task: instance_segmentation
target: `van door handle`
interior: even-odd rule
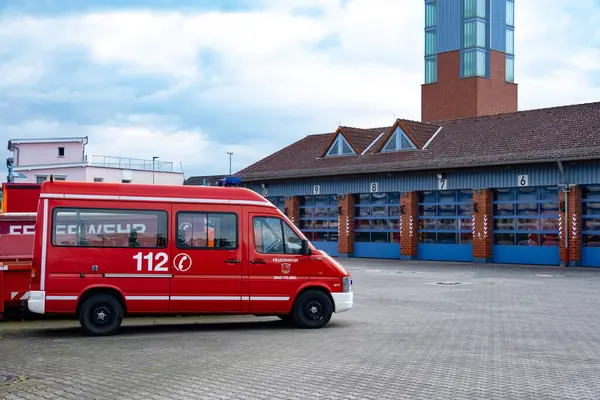
[[[226,260],[225,259],[225,263],[237,264],[240,263],[240,260],[230,259]]]
[[[263,264],[267,263],[265,261],[261,259],[256,259],[258,260],[251,260],[250,263],[253,264]]]

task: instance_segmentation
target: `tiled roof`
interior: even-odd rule
[[[548,161],[555,160],[600,158],[600,102],[595,102],[502,114],[443,121],[429,124],[412,121],[398,120],[409,130],[408,134],[418,141],[420,149],[388,153],[376,152],[384,136],[363,155],[322,158],[322,154],[335,133],[308,136],[275,153],[237,173],[243,180],[288,178],[359,173],[434,169]],[[368,148],[367,136],[376,134],[378,128],[372,130],[352,128],[351,139],[361,149]],[[440,127],[442,127],[426,148],[421,149]]]
[[[216,186],[217,182],[225,177],[225,175],[210,175],[208,176],[192,176],[185,180],[184,185],[200,185],[205,184],[208,186]]]

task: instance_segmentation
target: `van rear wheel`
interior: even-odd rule
[[[119,328],[122,322],[123,316],[123,308],[117,299],[111,295],[103,294],[98,294],[92,296],[85,301],[82,306],[79,313],[79,319],[81,326],[86,334],[92,336],[104,336],[114,334]]]
[[[318,290],[310,290],[301,294],[295,301],[293,309],[293,314],[295,322],[302,328],[315,329],[321,328],[327,324],[330,320],[333,312],[333,304],[326,294]]]

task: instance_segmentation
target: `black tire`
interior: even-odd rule
[[[79,319],[81,326],[86,334],[90,336],[106,336],[114,334],[120,328],[123,318],[123,309],[119,301],[113,296],[105,294],[97,294],[87,299],[83,304],[79,313]]]
[[[318,290],[308,290],[300,295],[295,301],[292,314],[296,323],[302,328],[309,329],[316,329],[324,327],[330,320],[333,312],[333,306],[331,301],[326,294]]]

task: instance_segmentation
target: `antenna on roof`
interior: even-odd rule
[[[182,172],[183,180],[185,183],[185,175],[182,163],[182,161],[180,161],[181,170]]]

